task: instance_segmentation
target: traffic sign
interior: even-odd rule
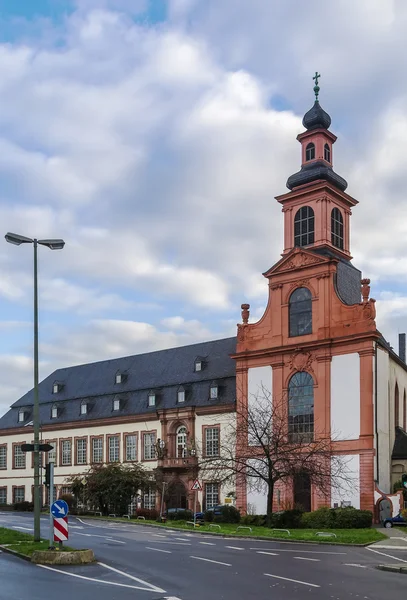
[[[64,500],[60,499],[59,499],[52,504],[51,508],[51,512],[54,517],[62,518],[67,516],[69,509],[68,505]]]
[[[54,518],[54,541],[58,542],[62,542],[68,540],[68,521],[67,516],[63,518]]]
[[[33,452],[35,448],[34,444],[22,444],[21,447],[21,451],[25,453],[28,452]],[[49,444],[43,443],[45,444],[39,444],[39,451],[48,452],[52,450],[53,446]]]
[[[191,488],[192,491],[202,491],[202,486],[198,479],[196,479]]]

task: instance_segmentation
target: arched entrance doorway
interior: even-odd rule
[[[311,512],[311,480],[309,474],[305,472],[301,472],[294,475],[294,505],[297,507],[301,506],[305,512]]]
[[[184,425],[177,428],[176,437],[176,458],[185,458],[187,455],[187,429]]]
[[[187,509],[187,493],[186,488],[182,481],[179,480],[174,482],[169,485],[166,504],[167,504],[167,509]]]

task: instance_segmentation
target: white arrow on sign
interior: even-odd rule
[[[64,507],[59,507],[61,506],[57,505],[57,508],[60,514],[66,513],[65,512],[65,511]]]

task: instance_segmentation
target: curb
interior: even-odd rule
[[[377,565],[376,569],[389,572],[399,573],[407,575],[407,566],[402,566],[396,565],[390,564],[392,565]]]
[[[0,545],[0,548],[2,552],[10,554],[27,561],[30,562],[31,562],[31,558],[28,556],[24,554],[22,554],[16,551],[12,550],[6,546]]]
[[[200,531],[194,528],[190,529],[184,529],[173,527],[170,525],[157,525],[150,523],[145,523],[142,521],[128,520],[119,520],[104,518],[97,518],[90,516],[81,516],[75,515],[75,518],[83,519],[88,519],[96,521],[123,524],[127,524],[128,523],[135,527],[140,526],[163,530],[167,529],[171,531],[193,533],[201,535],[223,538],[228,538],[249,540],[286,543],[324,545],[329,545],[349,547],[367,547],[378,542],[372,542],[357,544],[330,541],[304,540],[291,540],[287,538],[256,536],[251,536],[239,535],[232,533],[226,534],[204,531]]]
[[[73,552],[60,552],[53,550],[44,550],[34,551],[31,558],[32,563],[43,565],[45,564],[60,565],[77,565],[90,564],[96,561],[93,550],[88,550],[81,550]]]

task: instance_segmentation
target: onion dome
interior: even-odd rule
[[[346,180],[333,171],[333,168],[323,161],[312,161],[314,162],[304,164],[299,172],[294,174],[289,177],[286,184],[287,188],[291,190],[296,187],[310,183],[319,180],[324,180],[332,184],[342,191],[345,191],[348,185]]]
[[[302,122],[303,126],[308,130],[313,130],[319,128],[328,129],[331,124],[331,118],[329,114],[322,108],[318,100],[316,100],[313,106],[304,116]]]

